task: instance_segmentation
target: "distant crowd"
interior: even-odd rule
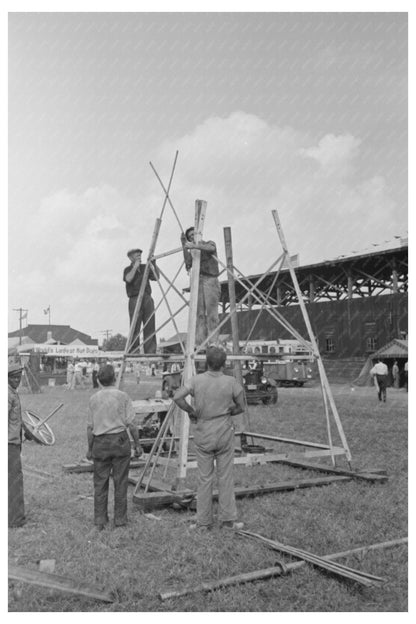
[[[119,374],[121,369],[121,362],[113,362],[101,358],[98,360],[88,361],[81,359],[80,360],[74,359],[68,360],[66,372],[66,382],[65,386],[67,390],[83,389],[88,387],[99,388],[98,379],[98,373],[102,365],[112,365],[116,378]],[[144,376],[155,376],[158,371],[154,363],[147,366],[138,362],[134,363],[128,362],[125,366],[125,373],[135,374],[137,383],[140,383],[140,378]]]

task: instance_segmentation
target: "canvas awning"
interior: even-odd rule
[[[371,359],[384,358],[408,358],[408,341],[400,339],[394,339],[379,349],[371,355]]]

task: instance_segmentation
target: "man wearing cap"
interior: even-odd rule
[[[191,249],[200,250],[200,270],[198,292],[197,316],[195,343],[198,347],[209,337],[208,343],[218,345],[219,334],[218,327],[219,321],[218,312],[218,308],[221,291],[218,279],[219,271],[218,262],[215,256],[217,252],[215,241],[202,241],[195,243],[194,233],[195,235],[194,227],[189,227],[181,237],[181,241],[183,248],[186,269],[189,271],[192,265],[192,260]]]
[[[25,525],[25,514],[23,484],[23,477],[21,459],[22,429],[22,424],[21,405],[17,390],[21,380],[23,367],[17,363],[9,363],[8,368],[8,526],[11,528],[17,528]]]
[[[149,280],[156,280],[159,276],[159,272],[154,262],[152,262],[153,272],[151,267],[145,288],[141,308],[138,313],[133,335],[133,347],[139,346],[139,335],[141,326],[143,322],[144,345],[143,343],[144,353],[156,353],[156,342],[154,304],[151,294],[151,288]],[[131,264],[123,270],[123,279],[126,285],[126,290],[129,301],[128,305],[130,324],[131,326],[137,301],[143,279],[146,265],[141,263],[142,249],[130,249],[127,254]]]

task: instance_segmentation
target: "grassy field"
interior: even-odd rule
[[[170,508],[155,511],[149,516],[142,513],[132,501],[133,485],[129,491],[129,523],[127,527],[97,532],[93,526],[92,473],[67,474],[61,465],[76,462],[86,455],[86,411],[92,389],[67,392],[61,387],[47,388],[39,395],[21,394],[22,406],[46,416],[62,401],[65,405],[50,421],[56,437],[55,445],[48,447],[25,441],[22,454],[28,522],[23,529],[9,530],[9,562],[36,570],[41,559],[55,559],[55,574],[83,580],[113,594],[115,603],[108,604],[19,583],[9,583],[9,611],[44,612],[78,611],[149,612],[398,612],[407,610],[407,546],[401,546],[351,557],[341,562],[388,579],[381,588],[367,588],[330,576],[307,565],[287,576],[187,596],[162,602],[158,597],[159,592],[271,566],[279,559],[290,563],[290,558],[271,551],[264,545],[238,536],[231,531],[217,529],[203,534],[189,530],[194,513]],[[385,469],[390,479],[385,483],[377,484],[356,480],[320,487],[240,499],[238,503],[239,516],[250,530],[292,546],[322,555],[407,536],[407,394],[402,390],[388,389],[387,404],[378,403],[374,388],[351,388],[347,385],[334,385],[332,389],[352,454],[353,469]],[[319,386],[279,389],[278,406],[250,406],[250,425],[252,429],[311,441],[326,442]],[[320,475],[278,464],[236,468],[236,484],[261,483]],[[134,399],[154,396],[161,380],[148,378],[138,386],[127,381],[125,388]],[[46,472],[51,476],[36,474],[33,469]],[[347,467],[345,460],[339,459],[338,466]]]

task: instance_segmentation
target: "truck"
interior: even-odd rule
[[[296,360],[269,360],[263,362],[263,371],[265,376],[274,380],[278,387],[287,386],[293,386],[302,387],[306,382],[311,381],[314,377],[314,372],[310,361]]]
[[[248,367],[242,369],[243,385],[248,405],[249,404],[263,403],[265,405],[277,403],[278,396],[277,391],[277,385],[274,379],[264,373],[262,366],[260,362],[256,362],[256,366],[252,368]],[[183,370],[171,372],[164,372],[162,375],[162,396],[166,398],[173,397],[174,393],[180,387]],[[232,363],[228,362],[223,372],[228,375],[233,375]],[[200,372],[204,372],[201,368]]]

